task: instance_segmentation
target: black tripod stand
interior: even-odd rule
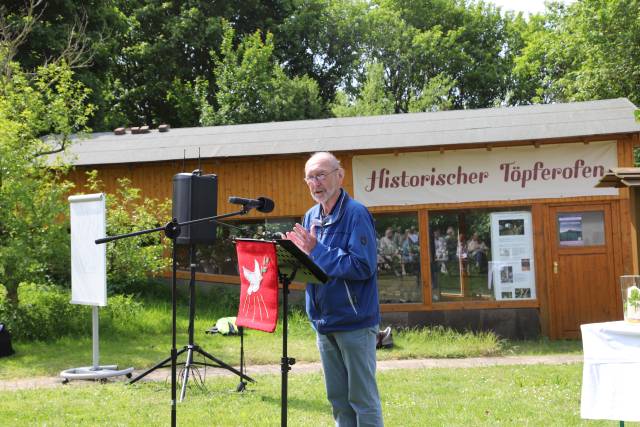
[[[177,365],[184,365],[182,373],[182,382],[179,402],[183,402],[186,394],[186,389],[190,374],[195,367],[200,366],[206,366],[226,369],[237,375],[242,379],[254,382],[254,380],[245,374],[210,354],[204,350],[194,342],[194,326],[196,298],[195,285],[195,245],[191,244],[189,251],[190,276],[189,287],[189,313],[188,342],[181,350],[177,352],[176,358],[186,352],[186,359],[184,363],[177,363]],[[172,358],[170,356],[144,372],[132,379],[128,384],[133,384],[155,370],[161,368],[171,366],[170,362]],[[205,362],[199,362],[194,360],[194,353],[199,354],[205,358]],[[206,363],[207,359],[214,363]]]
[[[171,425],[176,427],[176,368],[178,355],[183,353],[191,348],[191,359],[196,346],[193,343],[193,317],[192,313],[195,314],[195,305],[190,305],[190,343],[178,352],[176,346],[176,331],[177,271],[176,240],[180,233],[180,227],[197,223],[214,221],[233,216],[246,214],[250,208],[244,206],[242,210],[223,215],[216,216],[179,223],[177,219],[175,218],[164,226],[115,236],[111,236],[95,240],[95,244],[101,244],[120,239],[158,232],[164,232],[166,236],[172,240],[172,344],[170,356],[135,378],[130,383],[134,383],[156,369],[167,366],[171,366]],[[255,382],[252,378],[219,360],[198,348],[198,351],[215,361],[219,365],[210,365],[223,367],[238,375],[243,379],[251,382]],[[192,267],[191,276],[193,284],[193,289],[195,289],[195,271]],[[190,299],[195,304],[195,298]],[[184,380],[183,388],[186,383]]]

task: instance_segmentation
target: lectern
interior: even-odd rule
[[[291,369],[291,365],[295,364],[295,359],[289,357],[287,351],[288,329],[288,304],[289,284],[297,277],[299,281],[318,283],[326,283],[328,275],[291,241],[287,239],[261,240],[242,238],[235,238],[236,242],[259,243],[267,246],[274,245],[276,250],[278,280],[282,285],[282,322],[283,328],[281,370],[282,383],[281,388],[281,426],[287,426],[287,399],[288,373]]]

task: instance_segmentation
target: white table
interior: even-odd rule
[[[631,421],[640,421],[640,324],[633,324],[622,321],[588,324],[581,325],[584,359],[583,375],[581,399],[581,417],[589,419],[601,419]]]

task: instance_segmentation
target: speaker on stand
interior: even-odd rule
[[[196,259],[195,244],[213,244],[216,239],[216,221],[206,221],[197,223],[181,226],[179,235],[175,239],[175,245],[189,246],[189,265],[190,271],[189,294],[189,314],[188,343],[176,355],[176,360],[179,355],[186,352],[186,357],[182,374],[182,383],[180,401],[184,400],[186,393],[186,388],[191,371],[197,366],[207,366],[224,368],[245,379],[253,382],[254,380],[231,366],[213,356],[194,343],[194,325],[196,300],[195,287]],[[205,218],[215,217],[217,213],[217,175],[202,175],[201,170],[196,170],[192,173],[178,173],[173,178],[172,214],[174,222],[182,223]],[[165,367],[172,358],[171,356],[149,369],[132,380],[130,384],[136,382],[157,368]],[[194,361],[194,352],[204,356],[205,362]]]
[[[179,223],[186,222],[202,218],[217,216],[217,189],[218,183],[216,174],[202,175],[200,170],[196,170],[192,173],[182,173],[176,174],[173,179],[172,217],[177,219]],[[176,238],[176,243],[180,245],[213,244],[216,238],[216,222],[203,222],[182,227],[180,235]]]

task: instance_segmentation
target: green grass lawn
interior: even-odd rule
[[[553,341],[545,340],[518,342],[500,340],[493,334],[458,333],[444,328],[417,328],[394,331],[394,348],[378,352],[378,360],[421,358],[454,358],[522,354],[581,353],[580,341]],[[170,313],[167,306],[151,304],[143,310],[135,320],[136,325],[128,324],[117,330],[108,330],[100,335],[100,363],[146,369],[169,356],[171,343]],[[64,369],[92,365],[92,344],[90,334],[88,330],[86,336],[66,337],[48,342],[14,342],[16,354],[10,357],[0,358],[0,380],[25,377],[58,375]],[[240,337],[234,336],[208,335],[204,333],[220,315],[207,309],[201,309],[195,323],[195,342],[212,355],[232,365],[239,364]],[[282,327],[280,323],[274,334],[247,329],[245,336],[245,355],[248,365],[280,363],[282,343]],[[313,362],[319,360],[314,334],[302,311],[295,311],[290,315],[288,341],[288,354],[302,362]],[[178,320],[178,349],[186,344],[188,320],[186,310],[180,310]]]
[[[566,426],[615,426],[616,422],[580,420],[579,415],[581,364],[551,366],[545,365],[450,369],[398,370],[379,372],[378,378],[386,426],[493,426],[497,425]],[[132,387],[119,382],[107,384],[90,383],[45,389],[0,392],[0,425],[35,425],[58,426],[81,425],[168,425],[170,421],[170,384],[163,382],[137,384]],[[280,375],[258,375],[256,384],[249,385],[247,391],[240,393],[233,391],[238,379],[210,377],[206,380],[207,390],[202,390],[190,383],[186,400],[177,406],[178,425],[247,426],[274,426],[280,423]],[[326,400],[321,374],[294,374],[289,377],[288,421],[291,426],[333,426],[330,408]]]
[[[378,373],[386,426],[475,425],[615,425],[611,423],[583,421],[579,419],[579,401],[581,364],[554,366],[516,366],[458,369],[393,370]],[[78,381],[66,386],[0,392],[0,426],[31,425],[61,426],[78,425],[168,425],[170,421],[170,386],[168,380],[157,382],[143,382],[130,386],[121,381],[104,384]],[[178,421],[180,425],[246,426],[272,426],[280,423],[280,375],[251,375],[259,382],[250,385],[245,393],[235,393],[237,378],[209,376],[206,391],[198,388],[194,379],[190,381],[186,401],[178,405]],[[435,357],[448,358],[528,354],[581,353],[580,341],[550,341],[545,339],[521,342],[502,340],[491,333],[460,333],[437,327],[394,330],[394,348],[377,352],[379,360]],[[140,311],[103,323],[100,339],[100,363],[146,369],[168,356],[171,344],[170,306],[165,302],[145,300]],[[18,354],[0,359],[0,380],[42,376],[57,376],[61,370],[92,364],[92,349],[89,323],[86,334],[43,342],[19,341],[13,343]],[[328,426],[333,424],[320,373],[297,374],[294,366],[289,382],[289,426]],[[199,304],[195,326],[196,343],[215,356],[232,365],[239,363],[239,337],[204,334],[217,318],[228,314],[227,304],[212,304],[204,300]],[[302,310],[296,309],[290,314],[288,347],[290,356],[301,362],[316,362],[319,357],[315,342],[315,336]],[[245,351],[248,365],[277,364],[281,356],[282,331],[280,323],[274,334],[248,330],[245,336]],[[181,303],[178,314],[178,347],[187,343],[187,306]]]

